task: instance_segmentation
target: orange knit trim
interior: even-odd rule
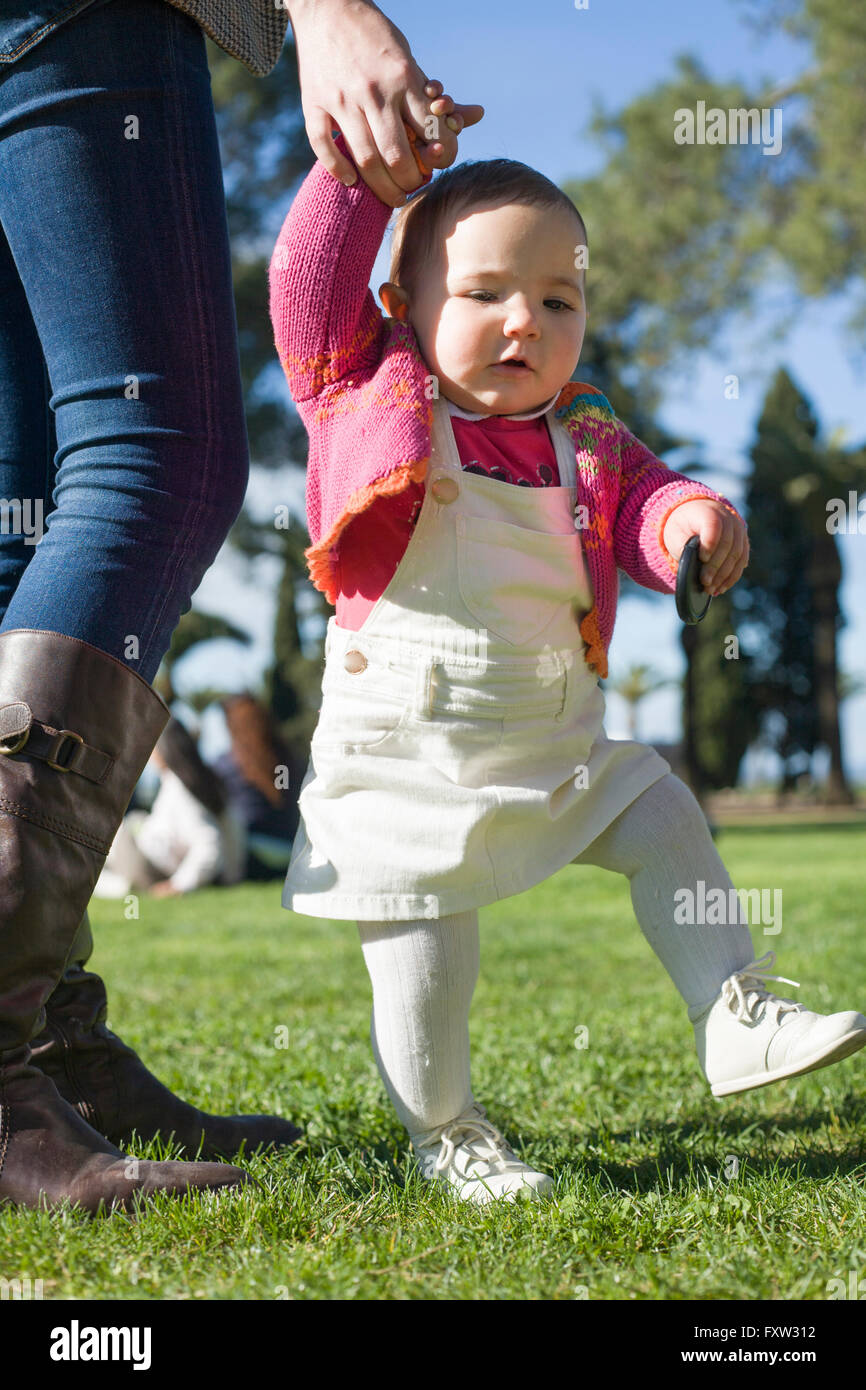
[[[599,628],[597,604],[593,606],[580,623],[579,631],[589,649],[585,654],[585,660],[588,665],[595,667],[600,678],[606,678],[608,674],[608,665],[607,656]]]
[[[347,346],[334,350],[329,349],[311,356],[296,356],[287,352],[283,354],[277,349],[279,359],[287,378],[292,374],[322,381],[313,394],[319,394],[321,390],[340,381],[356,360],[370,345],[381,331],[384,316],[379,311],[365,334],[357,334]]]
[[[694,494],[689,497],[680,499],[667,510],[662,518],[659,526],[658,537],[660,548],[667,559],[674,574],[678,571],[678,561],[674,560],[664,543],[663,536],[664,528],[669,517],[676,508],[686,502],[695,500],[720,501],[719,498],[708,497],[704,494]],[[742,518],[735,508],[726,502],[720,503],[741,521]]]
[[[559,409],[570,404],[576,395],[589,393],[594,394],[604,394],[595,388],[585,383],[569,381],[562,388],[554,404],[554,409]]]
[[[343,531],[355,515],[365,510],[380,497],[398,494],[404,490],[413,482],[420,482],[425,479],[429,462],[429,457],[402,464],[385,477],[376,480],[351,494],[343,512],[328,534],[304,551],[311,580],[315,588],[324,593],[330,603],[336,603],[337,581],[332,551]]]

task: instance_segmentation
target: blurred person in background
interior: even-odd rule
[[[134,891],[146,891],[161,897],[186,893],[208,885],[237,883],[243,878],[246,855],[244,829],[229,805],[226,790],[218,773],[204,762],[193,737],[181,722],[172,717],[157,743],[150,760],[161,781],[150,811],[132,811],[121,822],[95,890],[95,896],[117,898]]]
[[[222,706],[232,745],[214,764],[228,793],[230,808],[246,833],[245,878],[258,880],[284,877],[299,819],[297,796],[300,769],[276,731],[270,714],[251,693],[243,693],[224,699]]]

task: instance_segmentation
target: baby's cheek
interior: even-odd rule
[[[471,346],[462,340],[455,341],[449,335],[437,335],[434,352],[439,371],[442,376],[452,381],[464,380],[479,367],[479,356],[473,353]]]
[[[446,369],[440,354],[440,345],[438,337],[435,333],[423,333],[414,325],[421,355],[431,374],[438,377],[446,375]]]
[[[436,326],[435,335],[435,348],[436,354],[443,366],[464,370],[478,365],[479,360],[483,360],[483,336],[476,317],[445,306]]]

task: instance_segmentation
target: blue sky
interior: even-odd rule
[[[704,7],[691,0],[590,0],[586,9],[576,9],[573,0],[543,0],[531,6],[512,0],[476,0],[472,5],[442,0],[432,9],[413,0],[380,0],[380,7],[403,32],[425,73],[440,78],[455,100],[484,104],[485,119],[462,137],[459,158],[509,157],[525,161],[559,183],[594,172],[604,160],[586,132],[595,100],[614,110],[672,73],[676,56],[687,52],[698,58],[713,77],[779,85],[809,64],[809,49],[778,31],[760,35],[745,21],[753,6],[733,0]],[[748,323],[732,324],[712,353],[693,356],[677,373],[663,373],[661,421],[673,430],[702,439],[708,462],[742,476],[761,400],[776,367],[785,364],[811,400],[825,430],[845,429],[852,444],[866,438],[866,359],[861,348],[845,335],[843,301],[805,303],[793,330],[780,342],[767,342],[768,312]],[[249,649],[221,643],[190,657],[179,674],[181,688],[214,680],[237,687],[255,683],[269,658],[275,572],[265,560],[250,574],[226,547],[193,599],[197,607],[230,615],[255,636]],[[683,670],[673,599],[622,599],[610,655],[611,679],[642,660],[673,677]],[[866,594],[866,536],[840,537],[845,578],[841,597],[848,624],[839,641],[842,669],[866,675],[866,611],[855,609],[855,596]],[[671,689],[653,696],[642,706],[639,736],[647,740],[676,738],[679,728],[679,693]],[[303,474],[254,476],[247,503],[256,514],[272,514],[273,502],[291,499],[303,506]],[[843,729],[849,770],[866,780],[866,693],[843,706]],[[613,736],[624,731],[624,712],[617,696],[609,694],[607,729]],[[708,480],[736,504],[742,499],[738,484],[722,473]],[[206,720],[204,751],[214,752],[222,742],[222,728]],[[740,399],[725,400],[724,377],[734,371],[740,378]],[[370,280],[375,290],[387,276],[387,241]]]

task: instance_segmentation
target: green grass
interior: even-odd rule
[[[45,1298],[262,1299],[825,1299],[828,1279],[866,1273],[865,1053],[790,1083],[722,1101],[714,1101],[698,1069],[685,1007],[636,926],[625,879],[593,868],[568,868],[538,888],[482,911],[482,973],[472,1013],[475,1093],[522,1153],[557,1179],[556,1199],[542,1208],[521,1203],[477,1210],[414,1176],[405,1139],[381,1087],[368,1042],[370,994],[355,927],[288,914],[279,906],[279,884],[203,892],[181,900],[142,900],[140,921],[124,921],[120,904],[94,903],[95,965],[108,979],[112,1023],[166,1083],[207,1109],[279,1110],[305,1126],[306,1141],[284,1157],[248,1161],[266,1191],[214,1199],[158,1200],[136,1220],[5,1210],[0,1221],[0,1276],[43,1279]],[[765,937],[754,927],[756,951],[778,950],[777,972],[804,982],[798,997],[820,1011],[866,1004],[866,947],[862,899],[864,836],[859,826],[812,826],[722,831],[717,844],[736,883],[781,886],[785,912],[781,935]],[[589,1047],[574,1047],[578,1025],[589,1028]],[[274,1045],[286,1028],[288,1048]]]

